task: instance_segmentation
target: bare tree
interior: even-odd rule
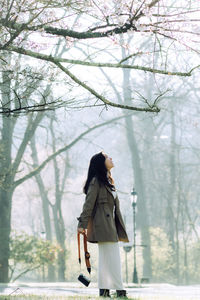
[[[0,218],[0,235],[1,239],[0,248],[0,282],[7,282],[9,277],[8,276],[9,243],[9,239],[11,227],[11,219],[12,197],[15,188],[13,185],[20,163],[25,152],[26,148],[38,125],[41,121],[43,117],[42,113],[35,115],[29,115],[23,137],[20,143],[15,156],[13,160],[11,152],[12,151],[14,136],[14,129],[18,119],[9,118],[4,114],[2,118],[1,131],[1,173],[0,196],[0,203],[1,207]],[[3,103],[8,103],[8,108],[9,110],[11,91],[10,80],[8,75],[5,71],[3,74],[3,80],[1,88],[2,94]]]

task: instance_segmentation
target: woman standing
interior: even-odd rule
[[[128,238],[123,220],[121,214],[119,204],[119,200],[117,196],[113,180],[110,171],[114,165],[111,158],[102,152],[100,152],[91,158],[86,182],[84,188],[84,192],[86,196],[85,202],[83,206],[82,212],[79,218],[78,228],[78,232],[84,232],[87,228],[87,240],[92,243],[98,243],[99,256],[98,263],[98,284],[100,296],[110,297],[109,290],[114,288],[117,292],[117,297],[126,297],[126,292],[123,288],[119,247],[118,241],[129,242]]]

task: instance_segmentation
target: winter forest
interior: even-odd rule
[[[133,211],[131,203],[131,193],[134,187],[138,195],[136,211],[136,242],[138,277],[157,283],[200,284],[200,167],[200,118],[200,87],[199,83],[200,51],[200,4],[198,0],[110,0],[106,1],[92,0],[77,1],[71,0],[0,0],[0,190],[0,282],[30,281],[34,282],[75,281],[79,270],[77,251],[77,218],[80,214],[85,197],[83,190],[90,158],[96,153],[103,151],[112,157],[115,166],[112,171],[120,201],[120,206],[130,239],[130,252],[125,252],[124,243],[120,244],[124,281],[131,282],[133,269]],[[89,246],[91,256],[92,278],[96,281],[97,259],[96,245]]]

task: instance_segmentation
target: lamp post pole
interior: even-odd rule
[[[128,285],[128,265],[127,254],[131,251],[132,247],[133,246],[128,245],[126,246],[123,247],[123,248],[125,252],[125,259],[126,273],[126,282]]]
[[[133,283],[138,283],[138,279],[136,263],[136,216],[135,211],[137,203],[137,194],[134,188],[133,189],[133,190],[131,194],[132,195],[132,199],[133,215],[133,242],[134,258],[134,262],[133,279]]]

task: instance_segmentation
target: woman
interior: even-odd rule
[[[82,212],[79,218],[78,228],[78,232],[84,232],[87,228],[87,240],[92,243],[98,243],[99,256],[98,267],[98,284],[100,296],[110,297],[109,290],[112,289],[116,289],[118,297],[126,297],[126,292],[123,288],[121,269],[119,246],[118,241],[129,242],[128,238],[120,210],[119,203],[114,184],[110,171],[114,165],[111,158],[102,152],[100,152],[92,157],[90,162],[87,179],[84,188],[84,192],[86,196],[85,202],[83,206]]]

